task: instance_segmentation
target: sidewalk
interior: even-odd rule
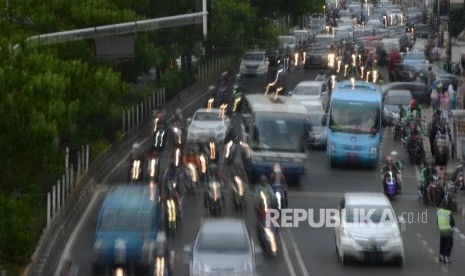
[[[457,206],[457,213],[463,220],[465,217],[465,195],[464,191],[458,191],[456,196]],[[451,176],[455,170],[456,167],[459,162],[456,157],[450,157],[446,169],[446,175]],[[430,160],[435,158],[431,154],[429,138],[427,134],[423,138],[423,142],[426,160]],[[423,119],[425,120],[425,127],[430,123],[432,119],[433,111],[432,107],[427,107],[422,110]],[[454,124],[454,117],[450,117],[450,122],[451,130]]]

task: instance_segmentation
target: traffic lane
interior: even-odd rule
[[[314,228],[309,226],[308,222],[301,222],[300,227],[292,228],[282,228],[281,233],[288,234],[293,240],[285,242],[293,244],[295,250],[302,253],[304,263],[310,275],[378,275],[443,275],[444,272],[438,264],[433,261],[430,254],[426,249],[422,248],[417,238],[415,229],[409,225],[407,226],[402,234],[404,244],[405,262],[404,268],[390,264],[379,264],[353,263],[343,267],[340,263],[337,256],[335,245],[335,237],[334,228],[330,227],[320,228]],[[329,208],[337,208],[340,198],[338,195],[326,198],[316,197],[291,197],[289,204],[291,208],[302,208],[306,209],[313,208],[317,214],[320,209]],[[394,208],[399,215],[399,207],[409,209],[412,201],[406,200],[403,201],[399,200]],[[314,220],[316,222],[320,219],[317,215]]]
[[[184,258],[183,249],[184,245],[192,245],[194,241],[197,231],[200,226],[202,219],[209,217],[208,211],[204,206],[204,196],[202,190],[198,190],[195,197],[186,196],[183,201],[183,212],[182,225],[178,234],[175,240],[171,240],[171,247],[175,252],[175,268],[174,275],[188,275],[189,271],[188,265],[184,263]],[[248,198],[248,205],[245,212],[241,212],[234,207],[232,193],[228,187],[225,191],[225,208],[224,217],[231,217],[244,219],[248,230],[254,242],[255,246],[261,247],[256,230],[256,218],[253,207],[254,198],[253,191],[253,187],[249,186]],[[277,258],[273,259],[263,256],[259,258],[263,261],[257,267],[260,275],[289,275],[288,267],[281,251]]]
[[[318,70],[312,70],[305,69],[301,66],[297,67],[292,66],[286,78],[286,85],[285,89],[282,93],[285,95],[295,87],[299,82],[309,80],[314,80],[318,73]],[[242,85],[243,89],[246,94],[264,93],[266,86],[269,81],[267,80],[268,78],[261,77],[247,76],[242,76]],[[269,78],[274,79],[275,75],[273,78]]]

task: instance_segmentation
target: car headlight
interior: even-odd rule
[[[370,147],[370,156],[372,159],[376,158],[378,150],[377,147]]]
[[[328,144],[328,151],[333,152],[335,152],[336,149],[334,145],[332,144]]]
[[[395,230],[392,234],[391,232],[391,237],[394,239],[400,238],[400,232],[396,231]]]

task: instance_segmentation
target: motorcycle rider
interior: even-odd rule
[[[409,117],[412,119],[421,119],[422,117],[422,113],[421,106],[416,103],[418,102],[414,99],[411,99],[409,105]]]
[[[264,204],[261,197],[260,196],[261,192],[263,192],[265,196],[267,201],[270,206],[266,206],[268,207],[266,208],[275,209],[276,205],[276,200],[274,192],[268,181],[268,178],[263,174],[259,177],[259,181],[256,186],[255,189],[255,193],[258,199],[257,214],[258,217],[260,221],[265,221],[266,215],[266,211]]]
[[[172,196],[175,202],[177,203],[178,207],[178,211],[181,217],[182,217],[182,212],[181,214],[182,206],[182,196],[180,192],[180,183],[178,183],[178,172],[176,166],[174,162],[171,162],[169,166],[166,170],[163,179],[164,179],[163,184],[161,187],[161,197],[163,202],[165,202],[168,198],[168,192],[170,188],[172,189]],[[171,187],[169,186],[174,184],[176,184],[175,186]]]
[[[287,194],[288,196],[288,186],[282,168],[279,164],[275,164],[273,168],[273,170],[269,177],[271,185],[283,185],[284,187],[284,202],[283,206],[287,208],[288,199]]]
[[[438,175],[438,173],[436,169],[435,162],[434,160],[430,160],[427,164],[427,165],[422,168],[420,174],[421,177],[420,182],[420,190],[422,194],[422,195],[426,197],[428,185],[433,181],[433,177],[434,175]]]
[[[153,113],[153,120],[152,120],[154,123],[157,118],[158,120],[156,129],[154,128],[154,132],[155,130],[159,128],[165,128],[166,126],[166,112],[165,108],[161,105],[159,105],[155,111]]]
[[[386,181],[387,173],[390,171],[392,171],[393,176],[396,182],[396,190],[399,191],[400,191],[399,182],[397,176],[398,176],[400,172],[397,167],[398,166],[394,165],[394,161],[393,156],[389,154],[390,155],[387,155],[385,160],[386,162],[383,166],[381,171],[382,175],[381,174],[383,189],[384,187],[384,191],[387,191]]]
[[[401,175],[400,173],[403,169],[403,163],[398,159],[398,155],[397,151],[393,151],[392,150],[391,155],[393,158],[393,163],[399,173],[396,177],[398,181],[398,190],[399,194],[402,189],[402,184]]]
[[[199,170],[201,165],[199,156],[196,153],[193,147],[194,146],[189,146],[186,154],[183,159],[183,164],[184,162],[185,167],[189,168],[189,165],[193,165],[194,167],[195,172],[194,172],[196,175],[196,183],[193,183],[196,187],[200,179],[199,175],[200,177]]]
[[[205,183],[204,196],[204,200],[205,208],[208,208],[208,200],[210,185],[210,183],[215,182],[219,183],[222,190],[224,181],[223,183],[224,178],[222,174],[219,172],[217,164],[213,163],[209,165],[207,181]],[[224,194],[222,193],[221,194],[223,203],[224,201]]]

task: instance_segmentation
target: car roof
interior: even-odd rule
[[[208,235],[213,233],[217,234],[220,233],[224,233],[226,239],[228,234],[244,234],[248,235],[247,229],[243,220],[239,219],[231,218],[223,218],[217,219],[219,218],[210,219],[212,218],[207,218],[202,222],[199,233]]]
[[[197,109],[196,113],[220,113],[220,109],[216,108],[206,109],[208,108],[199,108],[201,109]]]
[[[392,89],[388,91],[386,95],[387,96],[395,94],[396,95],[410,95],[411,98],[412,96],[412,95],[410,91],[406,89]]]
[[[326,82],[324,81],[303,81],[299,82],[296,86],[296,87],[301,86],[320,86],[324,84]]]
[[[150,198],[150,187],[146,185],[116,185],[108,192],[102,205],[102,210],[110,209],[117,210],[128,210],[151,209],[156,206],[155,202]]]
[[[363,192],[350,192],[344,194],[345,201],[346,205],[377,205],[382,206],[391,207],[391,205],[389,201],[385,195],[381,193]]]

